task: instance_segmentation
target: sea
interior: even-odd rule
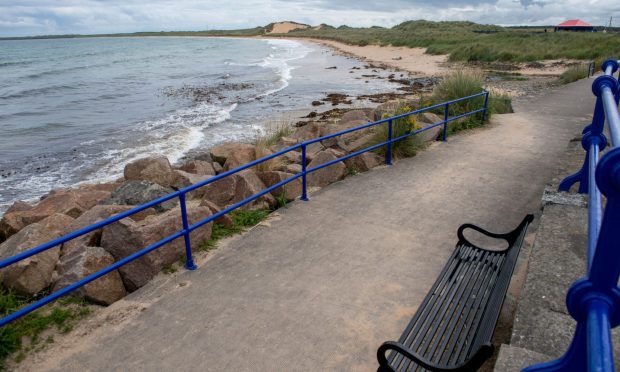
[[[297,40],[187,37],[112,37],[29,40],[0,40],[0,213],[17,200],[34,200],[53,189],[84,183],[111,181],[120,177],[126,164],[142,157],[155,154],[165,154],[174,165],[193,152],[230,141],[250,141],[271,125],[297,122],[304,111],[331,109],[330,105],[315,107],[310,102],[323,99],[329,93],[360,95],[394,91],[398,86],[386,79],[368,78],[370,69],[358,60],[333,54],[327,47]],[[389,72],[375,70],[372,74],[385,74]],[[353,105],[364,105],[356,100]]]

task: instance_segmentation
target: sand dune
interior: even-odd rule
[[[287,33],[293,30],[298,29],[305,29],[310,28],[310,26],[302,24],[291,22],[280,22],[274,24],[273,29],[268,33],[270,34],[283,33]]]

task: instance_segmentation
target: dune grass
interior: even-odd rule
[[[404,22],[391,28],[356,28],[348,27],[294,30],[288,36],[310,37],[334,40],[355,45],[366,45],[370,44],[415,47],[425,47],[428,54],[450,54],[450,61],[478,61],[487,62],[500,61],[523,62],[562,58],[582,60],[620,55],[620,36],[615,33],[604,33],[546,32],[542,29],[519,29],[488,25],[482,25],[471,22],[435,22],[418,20]]]
[[[560,84],[566,84],[582,79],[586,78],[588,75],[588,64],[578,64],[572,66],[560,75],[559,80]]]
[[[293,133],[293,129],[289,123],[285,122],[274,122],[266,125],[264,132],[258,133],[255,141],[256,151],[256,157],[257,159],[268,155],[272,153],[270,147],[277,144],[283,137],[287,137]],[[283,163],[282,158],[274,158],[256,165],[256,169],[261,172],[274,170],[280,167]]]

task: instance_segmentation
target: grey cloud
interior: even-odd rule
[[[604,24],[614,12],[620,16],[618,0],[597,0],[595,6],[583,7],[583,0],[339,0],[236,0],[232,3],[219,0],[151,0],[147,2],[140,0],[0,0],[0,36],[11,36],[43,34],[128,32],[139,31],[222,29],[253,27],[281,20],[289,20],[313,24],[326,23],[334,25],[367,26],[377,25],[390,27],[408,19],[449,20],[469,20],[482,23],[493,23],[506,25],[525,24],[549,25],[573,18],[580,18],[594,24]]]

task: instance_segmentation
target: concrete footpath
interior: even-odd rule
[[[447,143],[436,143],[415,157],[350,178],[315,193],[309,202],[295,202],[248,233],[233,239],[213,254],[197,271],[160,276],[157,280],[105,310],[105,322],[84,327],[41,354],[21,364],[19,368],[31,370],[94,371],[120,370],[145,371],[376,371],[376,349],[383,341],[397,339],[453,250],[458,226],[468,221],[498,232],[512,230],[527,213],[538,212],[544,185],[553,177],[570,140],[590,121],[594,101],[590,89],[591,80],[583,80],[536,96],[515,101],[515,114],[496,116],[491,126],[450,137]]]

